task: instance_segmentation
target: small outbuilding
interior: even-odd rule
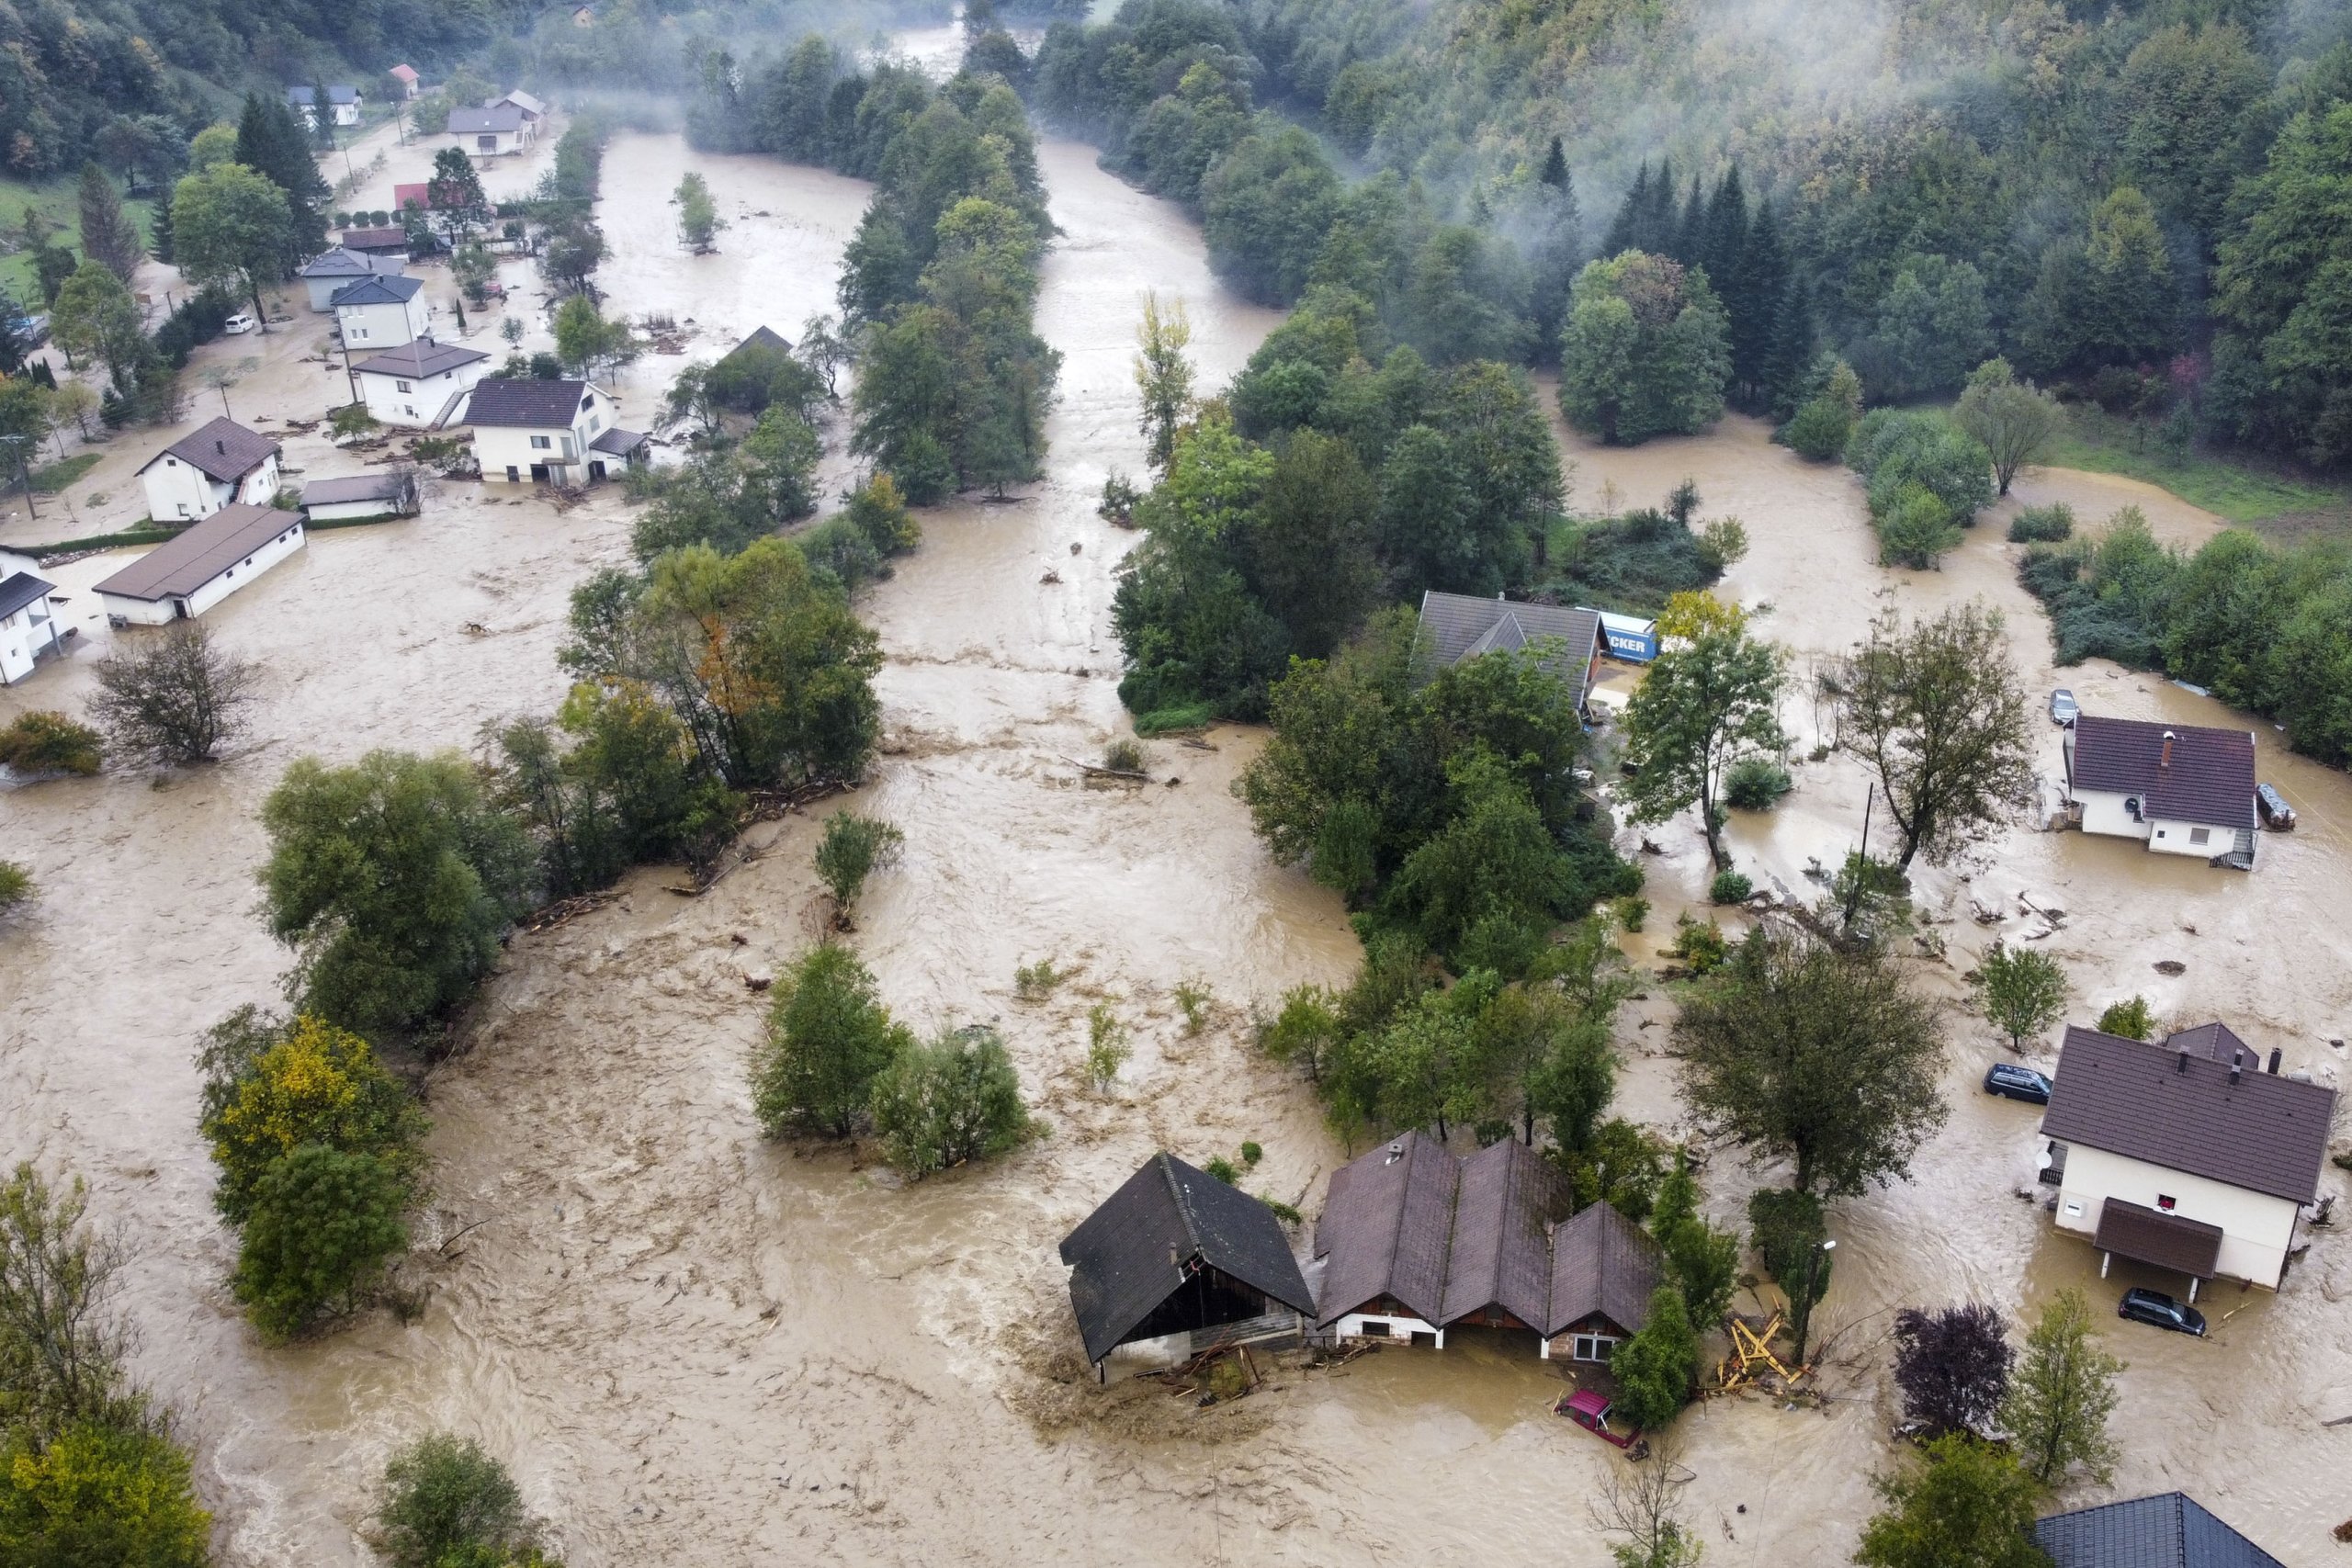
[[[503,103],[478,108],[455,108],[450,111],[447,123],[447,132],[465,144],[467,151],[476,156],[497,156],[523,152],[537,140],[537,120],[514,103]]]
[[[419,73],[411,65],[403,63],[391,66],[387,74],[400,84],[403,97],[413,99],[421,92],[421,78]]]
[[[456,402],[485,376],[491,365],[488,354],[454,344],[440,344],[428,336],[356,363],[351,369],[362,400],[374,418],[386,423],[430,427],[454,412]]]
[[[341,233],[341,247],[370,257],[388,260],[396,259],[404,265],[411,247],[405,228],[398,226],[345,229]],[[401,268],[388,269],[396,275]]]
[[[30,675],[42,660],[62,652],[64,637],[51,603],[53,586],[27,570],[10,570],[21,557],[0,560],[0,685],[15,684]]]
[[[98,583],[96,590],[112,625],[156,625],[199,616],[231,593],[245,586],[307,543],[306,529],[300,515],[270,506],[238,503],[214,513]]]
[[[2050,1144],[2041,1179],[2058,1189],[2057,1228],[2088,1236],[2102,1257],[2102,1276],[2115,1257],[2188,1276],[2192,1302],[2201,1282],[2226,1276],[2275,1291],[2282,1281],[2303,1206],[2316,1201],[2335,1110],[2335,1091],[2300,1076],[2279,1077],[2281,1052],[2272,1051],[2266,1069],[2259,1053],[2218,1021],[2175,1033],[2160,1045],[2072,1025],[2067,1029],[2041,1130]]]
[[[1317,1321],[1340,1340],[1405,1340],[1442,1349],[1448,1330],[1464,1325],[1533,1332],[1541,1356],[1601,1363],[1645,1323],[1648,1300],[1662,1276],[1661,1254],[1654,1240],[1606,1202],[1577,1210],[1556,1168],[1529,1146],[1509,1139],[1461,1157],[1417,1130],[1369,1152],[1335,1172],[1316,1231],[1315,1253],[1325,1264]]]
[[[2086,832],[2135,838],[2154,852],[2205,858],[2213,865],[2252,870],[2258,839],[2255,736],[2248,730],[2175,725],[2080,715],[2063,735],[2069,819]]]
[[[2105,1505],[2038,1519],[2033,1529],[2034,1540],[2056,1568],[2284,1568],[2282,1563],[2185,1494],[2175,1492]]]
[[[1421,671],[1423,679],[1433,678],[1439,670],[1492,652],[1514,652],[1532,648],[1541,650],[1540,667],[1569,685],[1579,711],[1583,710],[1606,647],[1598,611],[1429,591],[1425,592],[1419,623],[1427,651]]]
[[[418,508],[418,488],[413,472],[402,470],[379,470],[364,474],[311,480],[302,487],[301,504],[304,514],[311,522],[351,522],[414,515]]]
[[[224,417],[217,417],[159,453],[139,470],[152,520],[164,524],[204,518],[234,502],[263,506],[274,498],[279,487],[279,445],[272,439]]]
[[[516,88],[490,102],[486,107],[510,105],[523,111],[527,119],[536,121],[545,118],[550,107],[542,99],[526,90]]]
[[[1261,1201],[1163,1152],[1148,1162],[1060,1244],[1059,1257],[1071,1269],[1069,1291],[1087,1357],[1101,1371],[1112,1351],[1122,1344],[1245,1324],[1282,1314],[1311,1316],[1315,1305],[1279,1221]]]

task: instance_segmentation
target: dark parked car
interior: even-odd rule
[[[2011,1064],[1996,1064],[1988,1069],[1984,1081],[1984,1092],[2035,1104],[2048,1105],[2052,1093],[2052,1080],[2041,1072]]]
[[[2119,1317],[2202,1337],[2207,1328],[2206,1319],[2196,1308],[2163,1293],[2135,1287],[2125,1293],[2119,1303]]]
[[[2049,710],[2052,720],[2060,726],[2071,726],[2078,716],[2080,710],[2075,698],[2069,689],[2061,688],[2053,690],[2049,702]]]

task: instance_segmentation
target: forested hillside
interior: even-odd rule
[[[2352,460],[2352,354],[2340,337],[2352,303],[2352,18],[2346,8],[2269,0],[2174,0],[2114,9],[1996,0],[1770,6],[1675,0],[1646,5],[1381,0],[1131,0],[1107,24],[1057,26],[1036,61],[1035,101],[1049,120],[1102,141],[1113,167],[1200,210],[1222,271],[1253,297],[1288,304],[1315,281],[1341,281],[1375,300],[1391,329],[1434,357],[1550,357],[1574,268],[1630,243],[1705,268],[1727,315],[1734,401],[1786,413],[1820,351],[1849,359],[1873,401],[1946,394],[1991,353],[2124,412],[2338,466]]]

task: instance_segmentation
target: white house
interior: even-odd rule
[[[266,504],[279,490],[278,444],[225,417],[217,417],[154,457],[139,472],[147,497],[150,519],[162,523],[201,519],[232,503]]]
[[[300,514],[270,506],[240,503],[219,510],[96,585],[110,622],[117,625],[158,625],[198,616],[231,594],[306,545],[306,529]]]
[[[50,602],[53,585],[14,564],[28,558],[0,552],[0,685],[13,684],[28,677],[40,660],[62,651],[63,636]]]
[[[2301,1076],[2279,1077],[2277,1050],[2265,1071],[2257,1052],[2219,1022],[2180,1032],[2160,1045],[2072,1026],[2067,1031],[2041,1130],[2051,1145],[2041,1180],[2059,1189],[2055,1221],[2060,1229],[2087,1235],[2102,1253],[2102,1275],[2116,1257],[2189,1276],[2192,1301],[2200,1282],[2225,1276],[2275,1290],[2281,1283],[2301,1206],[2315,1201],[2335,1111],[2335,1092]]]
[[[401,276],[405,273],[405,254],[376,257],[338,244],[305,264],[298,272],[308,291],[311,309],[323,312],[332,309],[334,296],[349,284],[379,276]]]
[[[330,84],[325,86],[333,124],[343,127],[356,126],[360,119],[362,96],[358,88],[349,84]],[[289,87],[287,94],[288,101],[304,121],[306,128],[315,131],[317,128],[317,110],[313,102],[314,93],[310,85]]]
[[[352,370],[366,406],[378,421],[393,424],[431,426],[453,412],[453,402],[485,377],[491,361],[487,354],[457,345],[441,345],[427,336],[356,363]]]
[[[417,510],[417,488],[413,472],[387,469],[355,475],[306,481],[300,497],[304,516],[313,523],[369,520],[414,514]]]
[[[615,445],[641,446],[642,436],[616,430],[617,406],[608,393],[586,381],[485,378],[474,386],[456,421],[472,427],[474,450],[484,479],[575,485],[604,478],[612,465],[605,456]]]
[[[539,120],[514,103],[502,103],[480,108],[454,108],[448,115],[447,129],[474,157],[494,156],[521,152],[536,141]]]
[[[346,352],[399,347],[430,333],[433,310],[423,296],[423,280],[412,277],[377,276],[345,285],[333,295],[332,302]]]
[[[2248,731],[2099,717],[2080,715],[2063,738],[2070,816],[2085,831],[2138,839],[2156,852],[2191,855],[2251,870],[2256,843],[2255,737]]]

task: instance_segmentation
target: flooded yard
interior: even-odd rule
[[[1039,152],[1061,239],[1046,262],[1037,330],[1066,355],[1048,480],[1007,504],[959,503],[924,515],[925,543],[862,606],[883,637],[884,755],[854,804],[906,831],[905,861],[876,880],[854,939],[895,1010],[918,1027],[995,1021],[1051,1134],[999,1165],[906,1188],[880,1168],[760,1140],[743,1078],[763,1004],[753,989],[810,940],[812,815],[755,829],[757,859],[696,899],[650,868],[610,908],[513,943],[464,1054],[432,1079],[434,1196],[417,1235],[431,1299],[413,1325],[379,1314],[312,1346],[263,1350],[226,1298],[231,1237],[213,1220],[190,1054],[196,1033],[238,1003],[273,998],[285,959],[253,917],[258,803],[293,756],[469,746],[483,720],[553,705],[568,589],[626,554],[628,513],[611,489],[571,513],[443,483],[415,522],[327,534],[211,617],[222,640],[272,672],[256,732],[225,764],[154,786],[130,772],[0,792],[0,852],[28,863],[45,896],[0,939],[0,1156],[83,1170],[134,1246],[140,1374],[181,1409],[230,1563],[357,1565],[372,1483],[391,1447],[435,1425],[477,1435],[508,1460],[571,1565],[930,1562],[1192,1564],[1606,1563],[1584,1509],[1616,1454],[1546,1412],[1559,1374],[1500,1340],[1277,1375],[1271,1393],[1202,1413],[1143,1383],[1097,1391],[1077,1348],[1055,1243],[1155,1148],[1201,1161],[1255,1139],[1267,1154],[1250,1185],[1314,1213],[1341,1149],[1303,1086],[1252,1055],[1246,1010],[1300,980],[1344,981],[1358,950],[1335,897],[1268,862],[1227,788],[1262,738],[1237,728],[1149,744],[1152,784],[1088,789],[1075,768],[1124,728],[1108,611],[1117,560],[1136,541],[1093,513],[1104,473],[1143,467],[1127,361],[1143,290],[1187,300],[1203,387],[1222,385],[1278,319],[1220,290],[1189,222],[1097,170],[1091,148],[1046,141]],[[1998,1045],[1978,1020],[1954,1013],[1950,1121],[1908,1184],[1837,1210],[1838,1280],[1819,1321],[1845,1328],[1826,1412],[1713,1401],[1681,1423],[1711,1564],[1842,1561],[1889,1455],[1882,1341],[1892,1308],[1984,1298],[2013,1315],[2098,1268],[2030,1202],[2035,1112],[1975,1090]],[[2015,915],[2019,891],[2068,915],[2048,945],[2073,971],[2077,1019],[2133,990],[2187,1020],[2214,1016],[2334,1082],[2352,1025],[2352,781],[2292,759],[2261,726],[2262,766],[2303,814],[2245,876],[2081,835],[2009,831],[1978,865],[1920,877],[1948,955],[1925,972],[1946,996],[1997,931],[1968,919],[1970,894]],[[2185,1485],[2292,1565],[2334,1561],[2325,1530],[2351,1510],[2352,1429],[2317,1426],[2352,1409],[2352,1248],[2323,1231],[2280,1297],[2215,1291],[2211,1341],[2112,1329],[2126,1359],[2116,1496]],[[2069,683],[2091,712],[2236,723],[2220,707],[2142,673],[2049,668],[2047,635],[1990,520],[1935,574],[1879,570],[1851,477],[1801,462],[1736,418],[1708,437],[1611,452],[1566,438],[1578,495],[1649,502],[1687,474],[1753,541],[1724,586],[1800,656],[1842,650],[1888,603],[1913,614],[1975,596],[2004,610],[2029,686]],[[695,355],[824,310],[865,187],[821,171],[688,152],[674,137],[617,137],[605,164],[606,288],[618,308],[694,318]],[[1732,827],[1740,868],[1803,894],[1807,859],[1835,863],[1860,832],[1862,779],[1844,758],[1805,766],[1779,812]],[[1681,1132],[1659,991],[1625,1012],[1623,1107],[1660,1131]],[[107,634],[85,591],[119,556],[62,569],[85,652],[0,695],[0,720],[29,705],[79,707]],[[2211,521],[2100,476],[2032,475],[2021,499],[2069,498],[2087,521],[2137,500],[2166,536],[2193,541]],[[1648,830],[1652,934],[1703,895],[1703,850],[1688,821]],[[715,257],[680,252],[660,201],[687,167],[703,170],[732,227]],[[1114,1006],[1138,1047],[1113,1094],[1083,1087],[1086,1010]],[[244,395],[279,416],[322,408],[288,333]],[[1724,1153],[1710,1167],[1711,1203],[1727,1220],[1763,1173]],[[625,422],[639,422],[680,359],[650,355],[623,383]],[[1196,975],[1216,989],[1215,1026],[1186,1039],[1170,993]],[[1014,966],[1050,956],[1074,975],[1048,1001],[1015,999]],[[345,456],[309,437],[288,450],[322,470]],[[1809,748],[1810,707],[1795,699],[1785,717]]]

